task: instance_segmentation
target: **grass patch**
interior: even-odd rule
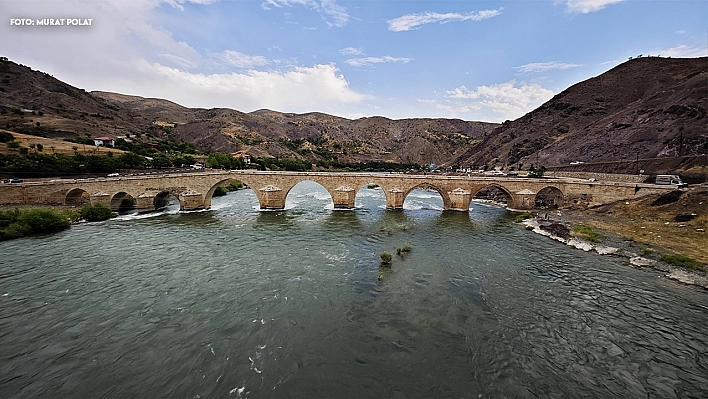
[[[604,236],[594,230],[591,226],[581,224],[577,224],[579,225],[574,226],[572,235],[582,238],[586,239],[591,242],[596,243],[600,241]]]
[[[705,269],[700,262],[683,255],[665,254],[661,254],[660,258],[661,260],[674,266],[682,267],[688,269],[701,271]]]
[[[530,219],[534,217],[534,215],[529,212],[525,212],[515,216],[514,221],[517,223],[519,223],[525,220]]]
[[[402,257],[404,254],[409,252],[413,249],[412,248],[410,245],[406,244],[405,246],[398,248],[397,249],[397,255]]]
[[[392,256],[391,254],[387,252],[384,252],[380,254],[380,256],[382,264],[386,265],[390,264],[392,260]]]

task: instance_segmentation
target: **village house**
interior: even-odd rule
[[[109,137],[101,137],[97,138],[93,138],[95,146],[108,146],[112,147],[115,146],[115,140]]]

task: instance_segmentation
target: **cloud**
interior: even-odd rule
[[[550,70],[567,69],[574,68],[582,65],[576,64],[565,63],[555,62],[546,62],[544,63],[531,63],[516,67],[512,68],[518,70],[523,73],[534,72],[545,72]]]
[[[406,15],[387,21],[389,25],[389,30],[396,32],[407,31],[418,28],[423,25],[427,24],[436,23],[442,24],[455,21],[480,21],[500,15],[503,8],[495,10],[485,10],[463,14],[457,13],[441,13],[429,12],[421,14],[412,14]]]
[[[363,55],[364,53],[363,49],[359,48],[349,47],[339,50],[340,54],[345,55]]]
[[[471,90],[463,86],[458,87],[453,90],[447,92],[447,98],[452,99],[453,103],[447,106],[450,110],[465,111],[475,110],[489,111],[506,119],[515,119],[522,116],[536,108],[553,96],[553,92],[537,84],[517,84],[514,80],[504,83],[487,86],[480,86],[475,90]]]
[[[303,6],[314,11],[323,13],[328,16],[332,21],[325,21],[329,26],[340,27],[346,25],[349,19],[349,15],[344,7],[337,4],[335,0],[266,0],[261,4],[264,9],[269,10],[273,7],[280,8],[298,6]]]
[[[13,37],[1,54],[12,60],[49,73],[61,80],[88,91],[99,90],[149,97],[165,98],[190,107],[227,107],[245,111],[267,108],[288,112],[308,112],[314,109],[339,114],[343,105],[353,106],[367,98],[349,87],[349,83],[334,64],[321,63],[305,66],[295,64],[287,60],[272,60],[262,56],[245,54],[234,49],[213,53],[202,54],[184,40],[177,40],[173,33],[159,26],[159,7],[167,3],[174,6],[185,5],[186,1],[172,1],[146,0],[87,2],[76,0],[42,2],[47,6],[38,11],[35,2],[20,2],[13,4],[13,12],[31,18],[40,18],[47,15],[84,15],[93,19],[94,25],[85,28],[57,29],[15,29],[7,24],[0,24],[0,37]],[[270,69],[266,71],[256,70],[266,66]]]
[[[157,64],[141,62],[139,68],[143,76],[149,79],[151,86],[144,89],[160,91],[163,96],[184,105],[196,107],[229,107],[245,111],[263,108],[304,111],[322,107],[324,103],[353,104],[364,100],[364,96],[351,90],[348,83],[335,66],[330,64],[321,64],[310,67],[298,67],[288,71],[280,72],[249,71],[245,73],[233,73],[211,74],[191,73]]]
[[[649,53],[653,55],[655,54],[663,57],[686,58],[690,58],[703,57],[708,56],[708,49],[704,48],[700,48],[692,47],[684,45],[680,45],[669,49],[659,50],[653,50]]]
[[[568,12],[573,13],[580,13],[584,14],[601,10],[610,5],[614,4],[619,3],[626,0],[563,0],[555,2],[557,3],[565,4]]]
[[[407,63],[413,60],[412,58],[397,58],[389,56],[384,56],[382,57],[369,57],[355,58],[349,59],[345,61],[349,65],[357,67],[370,66],[375,64],[384,63],[398,62],[403,63]]]
[[[234,66],[241,68],[251,68],[257,66],[261,66],[268,65],[269,61],[265,57],[261,56],[250,56],[237,51],[231,50],[227,50],[215,56],[215,58],[219,59],[228,64]]]

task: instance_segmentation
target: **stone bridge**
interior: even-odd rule
[[[596,181],[562,178],[533,178],[498,176],[449,176],[433,174],[421,175],[374,173],[287,172],[269,172],[249,170],[237,170],[135,175],[89,179],[63,179],[0,185],[0,205],[66,205],[103,204],[115,210],[130,208],[145,212],[165,207],[171,198],[178,198],[182,210],[210,209],[213,194],[217,187],[235,179],[242,182],[256,193],[261,209],[284,209],[287,194],[297,183],[308,180],[318,183],[328,191],[336,208],[354,209],[356,193],[363,187],[373,184],[378,186],[384,191],[387,209],[402,209],[406,197],[413,190],[419,188],[437,191],[442,198],[445,210],[468,211],[471,199],[492,189],[506,201],[508,208],[521,210],[532,209],[538,205],[561,205],[575,204],[593,206],[646,195],[671,191],[672,187],[638,183]]]

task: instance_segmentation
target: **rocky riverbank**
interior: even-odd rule
[[[583,251],[594,251],[602,255],[622,256],[627,259],[627,264],[633,267],[649,267],[664,272],[666,277],[688,284],[700,286],[708,289],[708,276],[706,276],[708,257],[705,247],[707,237],[705,231],[707,218],[705,209],[708,199],[708,189],[702,188],[682,192],[676,192],[671,195],[651,196],[632,201],[625,201],[592,209],[563,209],[559,212],[541,211],[537,213],[535,218],[525,220],[523,224],[530,230]],[[666,262],[676,258],[686,260],[688,267],[680,267]],[[593,234],[589,236],[596,241],[584,238],[585,230]]]

